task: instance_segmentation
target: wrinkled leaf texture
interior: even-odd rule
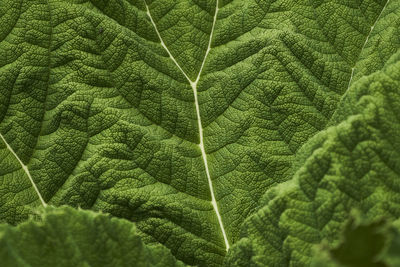
[[[324,240],[335,241],[351,209],[357,208],[370,217],[383,216],[399,218],[400,84],[400,2],[396,0],[183,0],[1,0],[0,5],[0,201],[0,221],[14,226],[24,221],[40,205],[69,206],[105,212],[134,223],[141,240],[149,246],[162,244],[179,260],[187,264],[209,266],[225,264],[236,266],[307,266],[310,262],[314,245]]]

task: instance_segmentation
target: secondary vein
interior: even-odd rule
[[[366,45],[368,42],[371,35],[376,25],[383,13],[387,6],[390,1],[391,0],[387,0],[386,4],[385,4],[377,18],[371,27],[369,32],[364,43],[362,47],[355,63],[356,64],[358,60],[361,55],[363,50],[364,50]],[[352,69],[351,75],[349,81],[347,90],[348,88],[349,90],[355,71],[355,65]]]
[[[39,199],[44,207],[48,206],[47,205],[47,204],[44,200],[30,173],[28,168],[22,161],[13,149],[8,143],[2,134],[0,132],[0,138],[5,144],[7,148],[13,155],[17,160],[28,177],[34,189],[37,194]]]
[[[220,1],[216,0],[216,6],[211,30],[207,48],[206,52],[200,67],[199,72],[195,80],[193,82],[179,64],[176,60],[171,53],[163,40],[159,31],[151,15],[150,10],[147,4],[146,0],[144,0],[146,6],[147,14],[154,28],[163,48],[165,49],[171,59],[186,78],[190,84],[192,88],[194,95],[194,99],[198,124],[199,132],[199,137],[200,141],[198,145],[202,154],[202,158],[206,173],[209,185],[212,205],[216,214],[221,231],[223,236],[227,252],[230,246],[219,210],[215,196],[214,191],[213,185],[208,165],[206,151],[205,151],[203,131],[199,104],[198,99],[197,85],[200,79],[201,74],[206,61],[208,55],[211,49],[211,44],[213,35],[218,13],[219,8],[218,7],[219,2]]]

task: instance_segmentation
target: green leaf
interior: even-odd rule
[[[146,246],[141,240],[133,223],[122,219],[112,218],[108,215],[84,210],[78,210],[68,207],[55,208],[49,207],[41,210],[39,215],[24,222],[15,227],[4,224],[0,226],[0,259],[1,265],[6,267],[23,266],[61,266],[161,266],[185,266],[173,257],[169,250],[161,246]]]
[[[346,94],[330,127],[314,136],[300,151],[297,158],[299,166],[292,179],[268,191],[263,198],[265,206],[248,218],[243,228],[242,239],[234,245],[227,258],[227,264],[233,266],[284,266],[288,265],[308,266],[314,255],[313,248],[322,241],[332,244],[339,239],[343,223],[348,219],[351,210],[355,208],[361,211],[368,220],[383,217],[394,219],[400,218],[400,153],[400,121],[398,115],[400,111],[400,50],[388,60],[382,70],[362,78],[355,82]]]
[[[394,266],[392,267],[400,266],[400,220],[396,220],[393,224],[393,226],[391,230],[391,235],[390,243],[388,247],[384,252],[381,257],[387,264],[389,266]]]
[[[346,224],[339,244],[330,249],[328,243],[320,247],[319,251],[316,252],[313,260],[311,266],[315,267],[330,264],[330,266],[369,267],[387,266],[382,260],[381,254],[386,247],[389,240],[389,234],[387,222],[383,219],[370,222],[364,220],[358,216],[353,216]]]
[[[364,75],[371,75],[379,81],[385,82],[387,71],[378,74],[400,47],[399,0],[320,0],[312,1],[284,0],[85,0],[2,0],[0,6],[0,220],[15,225],[27,219],[31,209],[43,205],[66,205],[105,212],[134,222],[143,241],[148,244],[161,244],[168,248],[176,258],[186,263],[204,266],[222,265],[229,247],[241,245],[245,256],[255,249],[242,232],[253,231],[247,222],[264,211],[271,188],[278,191],[286,186],[281,184],[299,176],[299,169],[308,169],[307,153],[322,144],[323,139],[339,142],[332,129],[353,116],[351,88],[367,87]],[[281,231],[278,224],[269,229],[279,240],[271,251],[262,241],[258,250],[272,258],[281,253]],[[353,161],[352,157],[338,161],[334,169],[349,169]],[[360,166],[351,175],[363,175],[366,163],[360,158]],[[287,254],[295,249],[285,249],[279,263],[289,263]],[[341,138],[353,138],[354,131],[346,130]],[[275,212],[269,220],[280,222],[280,212]],[[391,136],[389,142],[395,141],[395,131],[387,126]],[[367,182],[366,196],[375,184]],[[315,171],[320,172],[319,162],[315,162]],[[378,120],[376,128],[385,126]],[[337,232],[331,230],[332,239]]]
[[[346,224],[343,232],[338,244],[322,244],[316,252],[311,265],[312,267],[323,266],[342,267],[340,266],[355,267],[399,266],[400,252],[399,248],[400,240],[400,235],[398,229],[398,221],[391,223],[384,219],[367,220],[355,212]]]

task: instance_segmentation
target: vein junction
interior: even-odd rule
[[[146,6],[147,14],[157,34],[162,46],[166,51],[171,59],[186,78],[190,84],[192,88],[194,95],[194,99],[199,131],[199,137],[200,141],[198,145],[201,151],[203,162],[205,167],[206,175],[208,180],[211,196],[211,201],[219,223],[224,240],[227,252],[230,246],[223,224],[214,193],[213,186],[209,170],[205,148],[204,143],[203,131],[200,113],[200,109],[198,100],[197,85],[200,79],[201,74],[206,61],[206,59],[211,49],[211,43],[214,30],[217,18],[218,10],[218,0],[216,0],[216,6],[211,30],[207,49],[204,57],[198,74],[195,80],[191,80],[173,56],[164,42],[152,17],[148,6],[146,0],[144,0]]]
[[[3,141],[7,148],[13,155],[17,160],[28,177],[34,189],[37,194],[39,199],[44,207],[48,206],[47,205],[42,196],[31,175],[27,166],[28,165],[25,165],[16,153],[8,143],[2,134],[0,132],[0,139]]]

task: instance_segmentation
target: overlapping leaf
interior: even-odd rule
[[[242,239],[236,243],[227,260],[228,265],[237,266],[282,266],[291,265],[308,266],[313,256],[315,246],[322,241],[332,245],[339,239],[341,230],[352,209],[358,209],[370,220],[383,217],[397,220],[400,215],[400,171],[399,167],[400,129],[399,113],[400,109],[400,50],[386,60],[382,69],[360,79],[354,83],[346,94],[328,128],[315,136],[298,152],[296,164],[298,168],[291,180],[268,191],[263,199],[265,206],[247,220],[243,228]],[[374,41],[382,41],[383,35]],[[380,66],[378,61],[374,67]],[[386,44],[388,49],[392,44]]]
[[[169,266],[185,266],[181,262],[177,261],[165,247],[159,246],[145,246],[139,236],[137,230],[131,222],[122,219],[110,218],[108,215],[65,207],[57,208],[49,207],[40,211],[40,215],[15,227],[7,225],[0,225],[0,257],[1,265],[5,267],[28,266],[34,267],[71,266],[138,266],[143,267],[158,266],[162,267]]]

